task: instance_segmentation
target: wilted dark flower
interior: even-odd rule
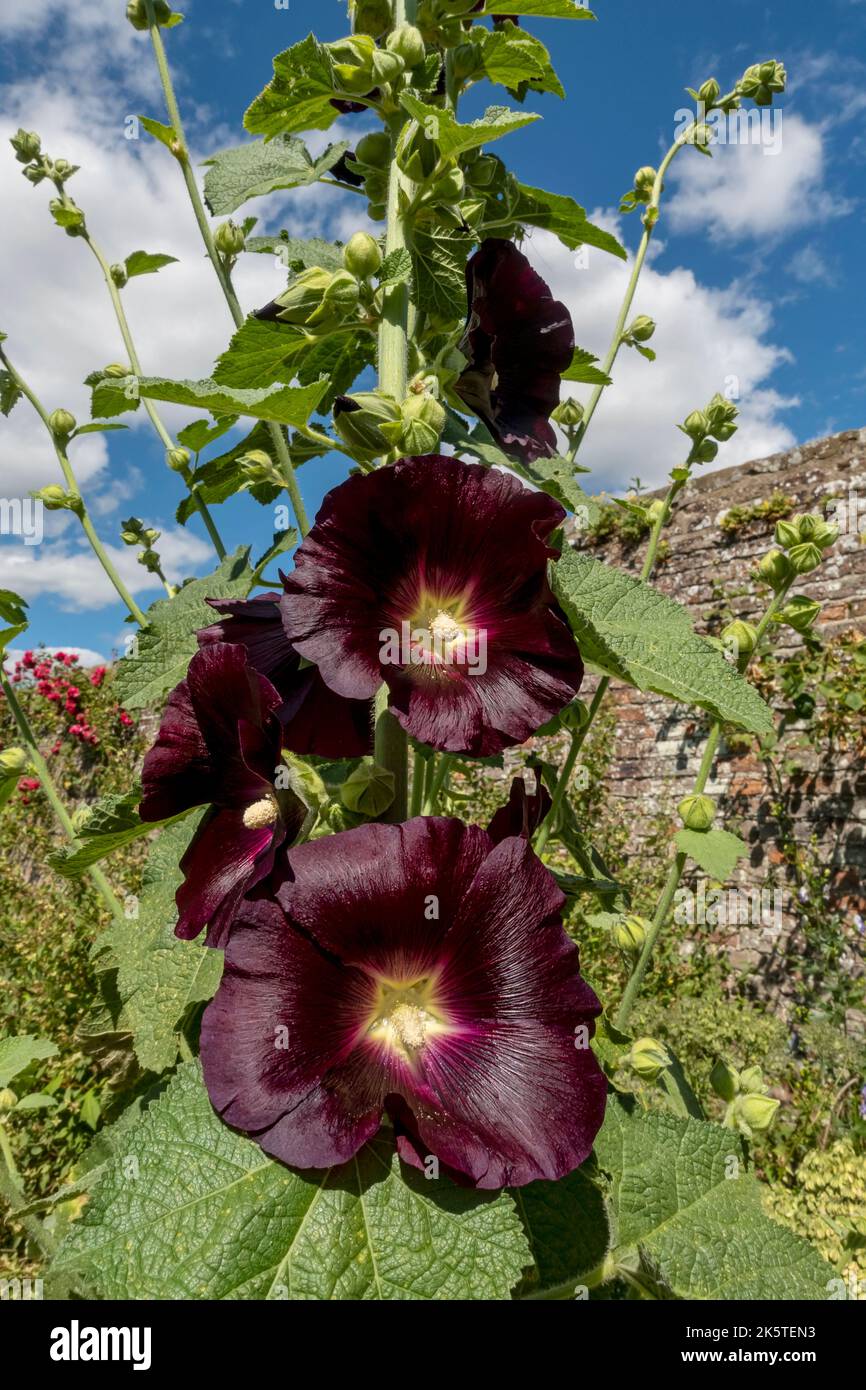
[[[523,837],[510,837],[496,845],[481,828],[445,818],[416,818],[401,826],[367,825],[291,850],[291,877],[279,875],[242,904],[228,945],[223,981],[201,1024],[202,1061],[210,1100],[226,1122],[253,1135],[264,1151],[292,1166],[322,1168],[348,1160],[376,1133],[384,1111],[396,1122],[398,1150],[405,1161],[422,1168],[428,1155],[478,1187],[490,1189],[561,1177],[585,1161],[603,1119],[606,1085],[589,1043],[600,1004],[579,973],[579,954],[560,924],[563,894]]]
[[[301,667],[301,659],[286,637],[279,609],[280,593],[270,592],[250,600],[208,600],[222,620],[198,633],[199,646],[207,647],[215,643],[239,643],[245,648],[252,668],[271,682],[283,699],[275,714],[283,727],[283,747],[299,754],[310,754],[336,759],[362,756],[372,751],[372,708],[369,701],[345,699],[326,686],[315,666]]]
[[[244,893],[272,870],[277,847],[296,838],[305,809],[290,791],[276,786],[281,759],[281,726],[275,715],[283,700],[272,684],[250,667],[243,646],[217,643],[198,652],[191,660],[187,677],[170,695],[156,741],[146,756],[142,773],[143,797],[139,812],[144,821],[159,821],[200,805],[212,807],[180,863],[185,879],[177,894],[179,918],[175,933],[183,939],[192,939],[207,925],[209,946],[223,946],[236,908]]]
[[[353,476],[326,496],[313,528],[297,552],[280,605],[286,634],[296,651],[317,665],[324,683],[346,699],[370,699],[384,681],[390,689],[390,707],[405,729],[422,742],[447,751],[490,755],[527,738],[574,698],[584,671],[572,634],[554,606],[547,579],[547,563],[555,554],[546,541],[565,516],[562,507],[545,493],[530,490],[504,472],[437,455],[405,459],[369,474]]]
[[[487,829],[488,834],[496,844],[507,837],[520,836],[529,839],[545,819],[552,806],[552,799],[540,779],[536,791],[528,793],[525,780],[521,775],[512,779],[508,802],[495,813]]]
[[[567,306],[553,299],[548,286],[512,242],[488,237],[466,265],[468,320],[460,348],[470,361],[454,387],[461,399],[480,417],[504,450],[527,462],[556,454],[556,435],[549,418],[559,402],[562,374],[571,363],[574,349],[574,328]]]

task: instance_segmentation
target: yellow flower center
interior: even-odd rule
[[[247,806],[243,813],[243,824],[248,829],[261,829],[276,823],[278,816],[278,808],[275,798],[271,796],[267,796]]]
[[[422,977],[412,982],[380,981],[377,998],[367,1031],[370,1037],[394,1050],[406,1060],[410,1060],[426,1046],[431,1036],[446,1031],[446,1022],[436,1006],[433,983],[428,977]]]

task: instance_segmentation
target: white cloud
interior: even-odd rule
[[[830,191],[826,182],[826,138],[822,128],[786,111],[764,112],[765,119],[779,118],[779,145],[775,153],[770,143],[714,144],[712,161],[691,150],[682,151],[673,166],[672,180],[676,191],[664,209],[676,231],[707,231],[713,240],[783,237],[804,226],[848,214],[854,205]]]
[[[701,284],[690,269],[678,268],[663,273],[650,264],[644,267],[631,316],[646,314],[658,323],[652,343],[658,359],[650,364],[631,349],[621,349],[614,371],[614,384],[604,391],[581,454],[581,463],[593,469],[588,488],[623,489],[634,474],[659,487],[672,466],[681,462],[687,451],[684,437],[675,427],[691,410],[703,406],[716,391],[737,390],[740,413],[739,431],[719,452],[716,467],[728,466],[792,446],[796,437],[779,416],[798,401],[784,398],[767,384],[776,368],[791,358],[789,352],[767,340],[772,323],[770,305],[736,287],[720,290]],[[630,272],[631,266],[601,252],[590,252],[588,269],[575,269],[574,258],[550,233],[537,232],[525,247],[534,265],[572,312],[578,344],[604,357]],[[590,389],[564,383],[564,392],[585,401]],[[617,232],[616,218],[596,212],[592,219]]]

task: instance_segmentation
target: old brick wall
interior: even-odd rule
[[[829,495],[849,503],[850,524],[818,571],[804,577],[797,589],[825,603],[817,627],[827,636],[855,629],[866,635],[866,431],[848,431],[781,454],[696,477],[682,495],[669,531],[670,552],[652,582],[690,609],[697,631],[708,633],[721,590],[745,592],[729,600],[734,616],[757,622],[766,603],[758,600],[749,572],[772,544],[773,522],[751,522],[729,539],[719,528],[719,519],[735,505],[752,506],[779,490],[794,499],[798,511],[822,510]],[[702,752],[703,731],[693,714],[667,700],[614,684],[611,691],[618,717],[615,761],[610,772],[610,788],[631,831],[631,848],[639,853],[660,813],[673,812],[679,799],[691,789]],[[820,859],[832,868],[833,892],[851,912],[863,912],[866,871],[866,768],[851,754],[837,754],[820,766],[812,749],[797,756],[806,771],[793,805],[794,834],[799,842],[817,835]],[[719,823],[739,832],[751,846],[750,858],[742,862],[735,883],[749,889],[785,882],[777,823],[763,765],[754,752],[734,754],[723,746],[707,791],[720,798]],[[782,931],[774,917],[714,930],[714,938],[729,954],[733,969],[754,971],[756,987],[771,995],[785,991],[785,970],[779,968],[781,948],[796,922],[794,891],[788,883],[782,890]],[[644,549],[613,541],[591,547],[589,552],[629,570],[638,570]],[[781,629],[779,651],[792,651],[802,639],[788,627]],[[853,514],[859,501],[859,525]]]

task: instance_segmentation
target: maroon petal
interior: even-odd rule
[[[548,420],[559,402],[562,374],[571,363],[574,349],[574,327],[567,307],[552,297],[549,287],[512,242],[488,237],[468,263],[466,271],[468,315],[464,337],[460,345],[469,362],[454,388],[467,405],[481,418],[504,450],[527,462],[556,453],[556,434]]]
[[[245,894],[270,873],[277,846],[287,838],[287,829],[280,820],[267,827],[246,828],[241,809],[220,809],[206,819],[183,856],[180,867],[185,877],[176,897],[179,917],[175,932],[180,939],[191,940],[207,927],[207,946],[223,948],[236,911]]]
[[[537,783],[537,790],[533,793],[528,793],[525,778],[519,776],[512,779],[508,802],[495,813],[487,829],[488,836],[497,844],[503,839],[520,836],[528,840],[545,819],[552,805],[552,800],[539,776]]]

